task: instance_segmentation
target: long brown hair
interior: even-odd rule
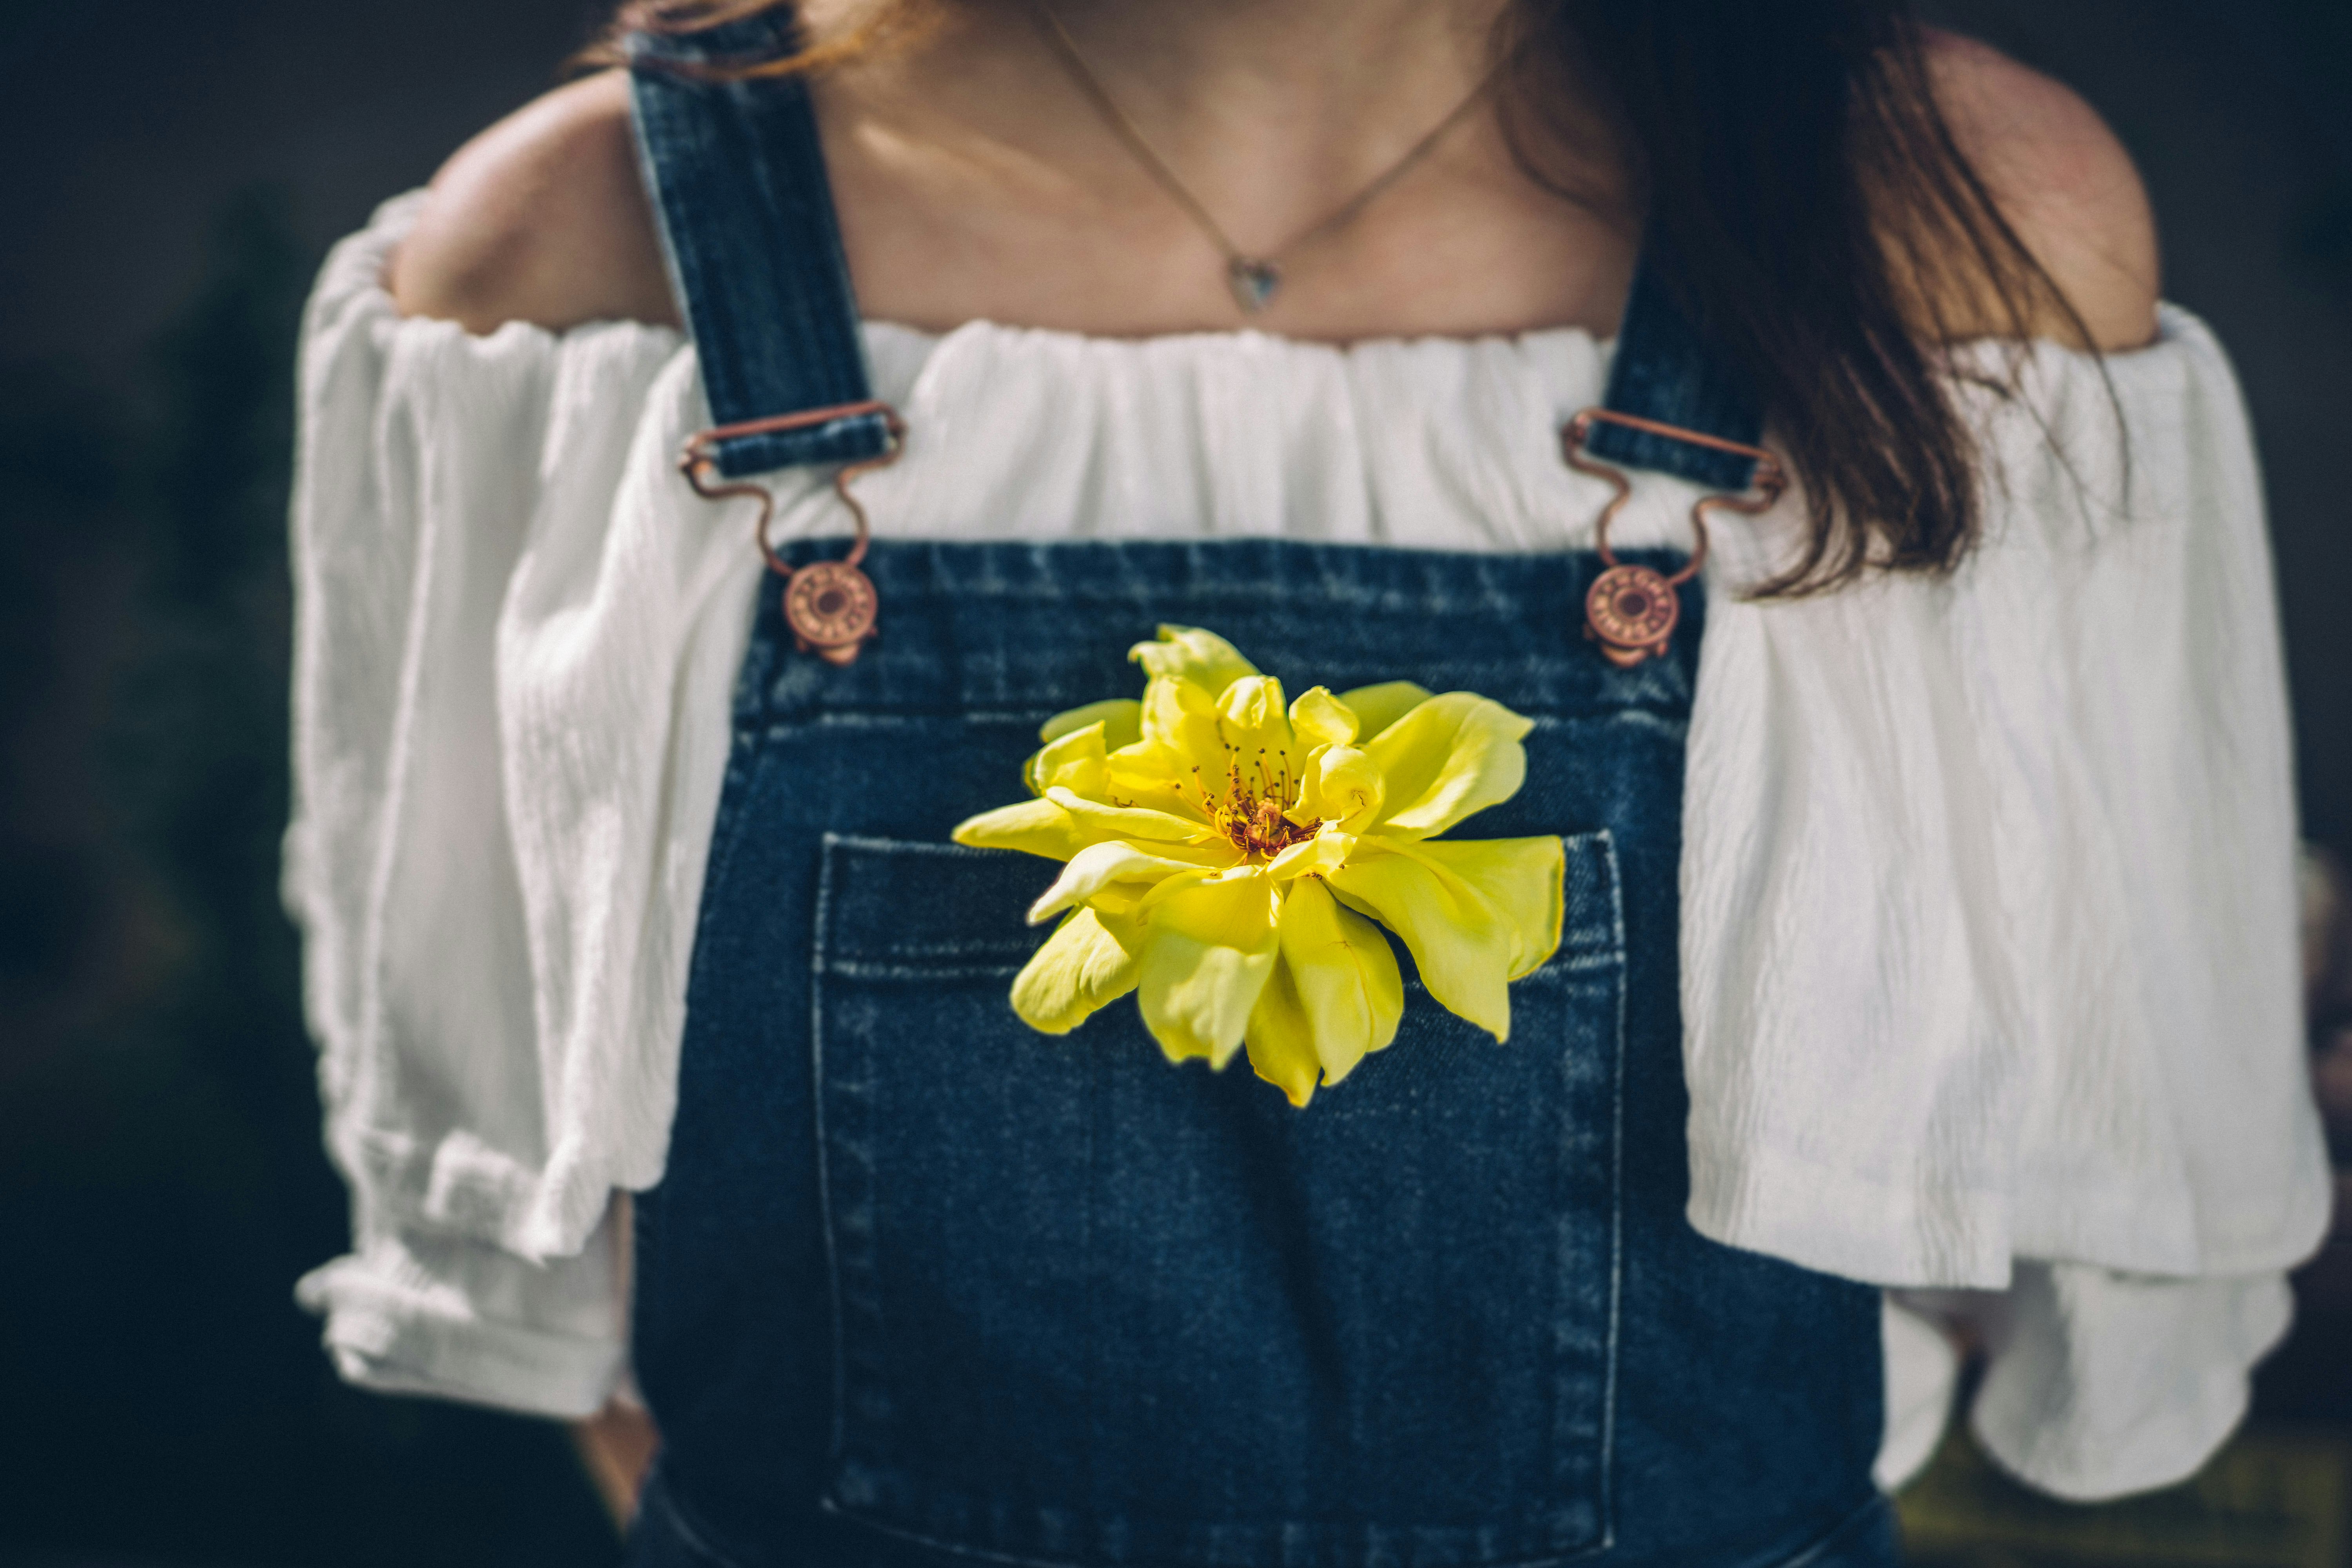
[[[1936,100],[1922,26],[1906,0],[1509,0],[1495,44],[1518,58],[1506,84],[1504,127],[1529,175],[1549,185],[1526,134],[1568,90],[1597,94],[1615,126],[1633,195],[1657,237],[1663,284],[1713,345],[1747,375],[1806,490],[1811,524],[1801,556],[1760,593],[1803,594],[1848,581],[1869,569],[1948,570],[1977,537],[1979,506],[1975,442],[1937,366],[1939,347],[1976,331],[2022,343],[2038,321],[2056,320],[2087,345],[2084,322],[2015,233],[1955,141]],[[820,70],[919,31],[940,0],[891,0],[788,58],[740,68],[750,75]],[[629,0],[614,29],[689,30],[785,6],[791,0]]]

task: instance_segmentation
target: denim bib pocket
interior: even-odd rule
[[[1412,981],[1398,1040],[1298,1112],[1238,1059],[1223,1074],[1169,1067],[1125,999],[1064,1037],[1033,1033],[1010,1010],[1010,980],[1044,936],[1022,919],[1055,868],[1035,858],[890,839],[825,837],[814,921],[812,1068],[835,1344],[827,1511],[905,1540],[1013,1563],[1328,1568],[1555,1562],[1606,1547],[1617,1322],[1625,953],[1614,844],[1601,831],[1567,839],[1567,934],[1552,963],[1513,986],[1514,1036],[1504,1046],[1439,1007]]]

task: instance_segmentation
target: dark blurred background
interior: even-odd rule
[[[611,1563],[614,1540],[562,1434],[550,1425],[341,1389],[289,1295],[294,1278],[342,1248],[342,1193],[320,1153],[311,1060],[298,1013],[295,942],[276,901],[277,838],[284,822],[288,610],[284,525],[295,317],[323,248],[478,129],[544,88],[599,20],[590,0],[412,0],[402,5],[327,5],[313,0],[125,0],[99,7],[0,0],[0,1567]],[[2163,226],[2170,296],[2207,317],[2237,357],[2266,458],[2310,837],[2352,849],[2352,6],[2342,0],[1968,0],[1939,14],[2075,85],[2106,114],[2142,163]],[[1956,1441],[1906,1508],[1920,1563],[2244,1563],[2324,1568],[2342,1561],[2352,1482],[2352,1269],[2335,1247],[2305,1278],[2303,1326],[2266,1374],[2250,1432],[2197,1485],[2116,1509],[2069,1510],[2011,1492]]]

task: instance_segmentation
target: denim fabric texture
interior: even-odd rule
[[[1674,301],[1655,240],[1636,271],[1623,316],[1604,402],[1608,409],[1752,446],[1760,439],[1762,418],[1754,395],[1730,363],[1710,353],[1687,316]],[[1593,429],[1585,446],[1592,456],[1621,466],[1668,473],[1713,489],[1738,491],[1749,485],[1756,466],[1753,458],[1615,425],[1603,424]]]
[[[1453,554],[1291,542],[945,544],[887,540],[865,563],[881,597],[881,635],[845,668],[800,653],[768,593],[737,689],[733,745],[705,880],[667,1173],[636,1205],[635,1363],[665,1443],[631,1539],[635,1564],[913,1568],[979,1562],[1094,1568],[1486,1568],[1572,1562],[1737,1568],[1893,1564],[1891,1525],[1868,1478],[1882,1425],[1877,1292],[1706,1241],[1689,1227],[1675,943],[1684,742],[1705,607],[1693,589],[1669,658],[1619,670],[1581,636],[1595,556]],[[1397,1041],[1299,1112],[1246,1068],[1170,1067],[1123,1000],[1062,1038],[1034,1034],[1011,1011],[1010,980],[1045,935],[1022,918],[1055,864],[950,844],[958,821],[1015,798],[1041,722],[1058,710],[1141,689],[1126,651],[1166,622],[1213,628],[1294,691],[1402,679],[1487,694],[1535,720],[1520,794],[1461,825],[1460,837],[1557,833],[1567,842],[1566,930],[1557,956],[1512,988],[1513,1037],[1502,1046],[1433,1003],[1412,978]],[[639,124],[707,380],[774,415],[833,401],[864,376],[838,246],[807,266],[713,203],[779,180],[762,212],[822,205],[822,157],[749,155],[751,92],[639,73]],[[1655,359],[1627,373],[1653,416],[1706,375],[1688,331],[1627,324]],[[794,562],[840,554],[834,540],[795,547]],[[760,289],[801,290],[768,316]]]
[[[866,402],[871,395],[851,286],[807,89],[796,77],[717,81],[694,74],[709,67],[769,59],[789,53],[795,28],[788,14],[778,10],[691,34],[634,34],[629,40],[635,127],[647,189],[657,197],[666,259],[697,345],[726,345],[701,356],[701,375],[715,426]],[[795,465],[867,458],[883,452],[889,437],[880,417],[866,414],[795,430],[730,437],[716,446],[717,467],[730,478]]]

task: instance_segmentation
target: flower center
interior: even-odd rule
[[[1238,754],[1232,755],[1223,799],[1211,796],[1197,767],[1193,771],[1202,790],[1201,805],[1219,832],[1246,856],[1271,858],[1291,846],[1313,837],[1321,825],[1319,819],[1303,825],[1292,822],[1285,814],[1286,803],[1296,795],[1286,760],[1277,770],[1270,767],[1261,748],[1252,770],[1245,772]]]

